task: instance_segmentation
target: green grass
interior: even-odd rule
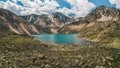
[[[63,67],[70,68],[95,68],[100,66],[106,68],[120,68],[120,64],[119,66],[120,60],[120,49],[114,48],[109,46],[103,45],[91,46],[93,45],[88,46],[84,46],[66,45],[58,45],[56,44],[52,45],[43,43],[36,40],[33,39],[35,38],[28,36],[23,36],[15,35],[11,34],[7,35],[4,34],[4,36],[0,38],[0,68],[11,68],[9,67],[20,68],[38,68],[43,67],[43,68],[47,67],[54,68],[65,68]]]

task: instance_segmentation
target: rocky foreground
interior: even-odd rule
[[[38,41],[32,39],[34,38],[26,36],[10,35],[4,35],[0,34],[2,35],[0,39],[0,68],[120,68],[120,48],[115,48],[108,46],[104,45],[100,45],[92,46],[93,45],[87,46],[83,46],[65,45],[47,45]]]

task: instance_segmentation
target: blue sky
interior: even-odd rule
[[[112,4],[108,1],[110,0],[87,0],[90,2],[96,5],[97,7],[103,5],[110,6],[114,6],[115,8],[116,4]],[[71,5],[67,2],[64,0],[56,0],[60,5],[61,7],[60,8],[66,7],[70,9],[71,7]],[[18,3],[19,5],[23,5],[19,0]],[[8,0],[0,0],[1,1],[6,2]],[[30,0],[33,1],[35,0]],[[43,1],[45,0],[40,0]],[[9,0],[11,1],[13,0]]]
[[[103,5],[110,6],[111,6],[115,7],[115,3],[114,5],[109,2],[109,0],[87,0],[90,2],[96,5],[96,7]],[[68,3],[64,0],[57,0],[57,2],[62,6],[60,7],[64,7],[71,8],[70,4]]]
[[[97,7],[101,5],[111,6],[115,6],[113,5],[108,1],[110,0],[87,0],[90,2],[94,3]]]
[[[0,7],[3,8],[10,10],[15,13],[19,15],[23,15],[34,14],[32,13],[37,14],[46,14],[52,12],[61,12],[66,15],[75,15],[76,17],[80,17],[84,16],[94,9],[95,8],[102,5],[110,6],[118,8],[120,8],[120,0],[0,0]]]
[[[61,7],[59,8],[61,8],[65,7],[70,9],[71,7],[71,5],[67,2],[64,0],[57,0],[57,1],[60,5]]]

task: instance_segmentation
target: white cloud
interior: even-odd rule
[[[78,17],[84,16],[89,13],[89,11],[93,8],[95,8],[95,5],[92,3],[88,2],[88,0],[66,0],[67,2],[71,4],[72,8],[73,9],[70,9],[70,12],[73,13],[75,13],[77,18]]]
[[[87,1],[89,0],[64,0],[69,3],[71,3],[69,4],[73,7],[70,9],[69,9],[65,7],[57,9],[57,7],[61,7],[60,6],[57,1],[58,0],[44,0],[44,2],[43,2],[40,0],[32,0],[34,1],[28,0],[12,0],[12,2],[8,0],[9,1],[4,2],[0,1],[0,6],[3,8],[8,9],[15,13],[19,15],[23,15],[34,14],[32,13],[36,14],[40,14],[38,15],[43,14],[47,14],[51,12],[61,12],[65,14],[66,15],[73,13],[77,16],[75,17],[80,17],[84,16],[88,13],[89,13],[90,10],[95,7],[95,5],[89,2]],[[17,2],[17,1],[21,1],[22,4],[23,2],[23,6],[18,5]]]
[[[9,1],[5,1],[7,2],[3,3],[1,8],[7,9],[19,15],[20,15],[23,10],[25,10],[25,8],[23,8],[23,7]]]
[[[116,8],[120,8],[120,0],[109,0],[111,4],[116,4]]]

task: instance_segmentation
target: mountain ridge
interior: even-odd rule
[[[82,37],[84,35],[85,35],[91,31],[93,31],[93,33],[96,31],[102,31],[102,29],[104,33],[104,30],[108,29],[112,29],[114,31],[115,29],[119,30],[120,13],[120,10],[117,9],[113,7],[104,6],[100,6],[84,17],[80,18],[78,21],[74,21],[74,20],[66,16],[61,13],[58,12],[47,15],[35,15],[35,14],[24,16],[19,16],[19,17],[15,14],[9,11],[10,10],[1,9],[0,12],[1,13],[0,16],[0,20],[2,23],[3,21],[5,25],[7,25],[8,28],[12,31],[18,34],[26,34],[31,35],[29,34],[51,33],[80,33]],[[6,23],[4,22],[8,22],[9,23]],[[70,23],[71,22],[73,23]]]
[[[118,41],[120,41],[119,37],[120,39],[120,10],[116,9],[116,8],[104,6],[101,6],[97,8],[83,18],[82,17],[79,21],[71,23],[71,24],[66,25],[62,28],[61,28],[59,32],[62,33],[77,33],[81,34],[78,36],[81,38],[85,38],[92,41],[99,42],[109,43],[113,44],[118,45],[120,44]]]
[[[21,34],[19,35],[26,34],[28,35],[36,33],[37,35],[39,33],[35,27],[34,26],[27,23],[25,22],[27,21],[25,21],[21,18],[17,16],[17,15],[13,13],[8,10],[0,8],[0,19],[1,21],[2,19],[1,24],[4,24],[6,28],[7,26],[9,29],[9,31],[11,31],[17,34]],[[4,28],[3,27],[3,29],[4,29]]]
[[[19,16],[22,18],[26,21],[35,25],[36,25],[37,28],[42,27],[39,29],[41,29],[46,33],[58,33],[58,30],[63,26],[66,24],[68,24],[74,21],[73,19],[67,16],[66,16],[63,14],[59,12],[57,12],[49,14],[37,15],[34,14],[25,16]],[[48,29],[47,31],[45,30]]]
[[[64,27],[63,27],[58,31],[61,33],[69,32],[68,33],[70,32],[71,33],[77,29],[77,26],[79,28],[83,26],[86,24],[88,24],[92,22],[100,22],[113,21],[119,21],[120,19],[120,10],[117,9],[113,7],[103,6],[105,5],[101,6],[98,7],[90,13],[84,17],[79,19],[78,21],[74,22],[69,24]],[[68,30],[64,30],[65,28],[70,29]],[[76,27],[76,29],[73,28]],[[79,31],[80,29],[77,30]]]

